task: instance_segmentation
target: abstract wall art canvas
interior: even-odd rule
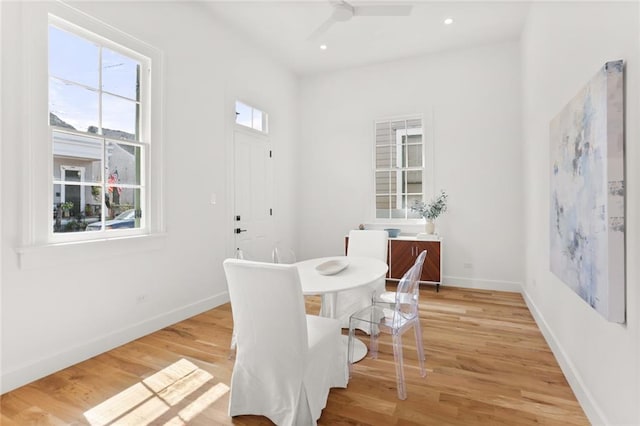
[[[624,133],[624,64],[621,60],[606,63],[586,85],[550,123],[550,268],[553,273],[607,320],[619,323],[625,323],[625,236]]]

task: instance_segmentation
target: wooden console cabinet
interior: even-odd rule
[[[389,238],[388,257],[387,262],[389,266],[389,270],[387,274],[387,279],[396,281],[400,280],[403,276],[415,262],[416,258],[423,250],[427,250],[427,254],[424,263],[420,282],[436,284],[436,291],[438,291],[442,280],[442,240],[428,240],[406,237],[400,237],[398,238]],[[345,238],[345,254],[348,246],[348,237]]]
[[[436,283],[436,289],[438,292],[441,281],[441,269],[442,261],[440,240],[427,240],[400,238],[389,238],[388,261],[389,269],[387,278],[391,280],[400,280],[405,273],[413,266],[417,257],[424,249],[428,252],[424,262],[421,277],[421,282]]]

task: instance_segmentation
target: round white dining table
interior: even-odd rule
[[[335,308],[339,291],[352,289],[371,284],[385,276],[388,270],[388,265],[384,262],[374,258],[350,256],[337,256],[333,257],[315,258],[295,263],[298,268],[303,295],[321,295],[323,299],[322,308],[320,315],[335,318]],[[322,266],[328,262],[339,263],[347,262],[347,266],[335,274],[325,275],[319,272],[318,267],[322,270]],[[364,343],[357,339],[354,343],[354,362],[366,357],[367,349]],[[345,340],[349,340],[347,336],[343,336]]]

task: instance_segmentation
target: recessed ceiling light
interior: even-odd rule
[[[449,25],[453,23],[453,19],[451,18],[446,18],[444,21],[445,26],[446,25]]]
[[[318,47],[322,50],[326,50],[327,49],[327,45],[326,44],[322,44]]]

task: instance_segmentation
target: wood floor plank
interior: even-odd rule
[[[420,314],[426,358],[427,377],[420,377],[413,333],[403,335],[405,376],[408,398],[403,401],[397,399],[395,369],[391,339],[383,334],[379,340],[378,358],[367,357],[355,365],[347,389],[333,389],[319,421],[319,425],[493,425],[585,425],[589,423],[520,294],[506,292],[473,290],[445,287],[437,294],[432,286],[421,289]],[[228,417],[229,386],[234,360],[228,358],[233,324],[230,304],[226,304],[168,327],[0,396],[0,422],[3,426],[117,424],[131,426],[140,424],[163,425],[271,425],[269,420],[260,416]],[[318,314],[320,307],[320,297],[305,297],[308,314]],[[368,342],[367,335],[360,335],[364,342]]]

